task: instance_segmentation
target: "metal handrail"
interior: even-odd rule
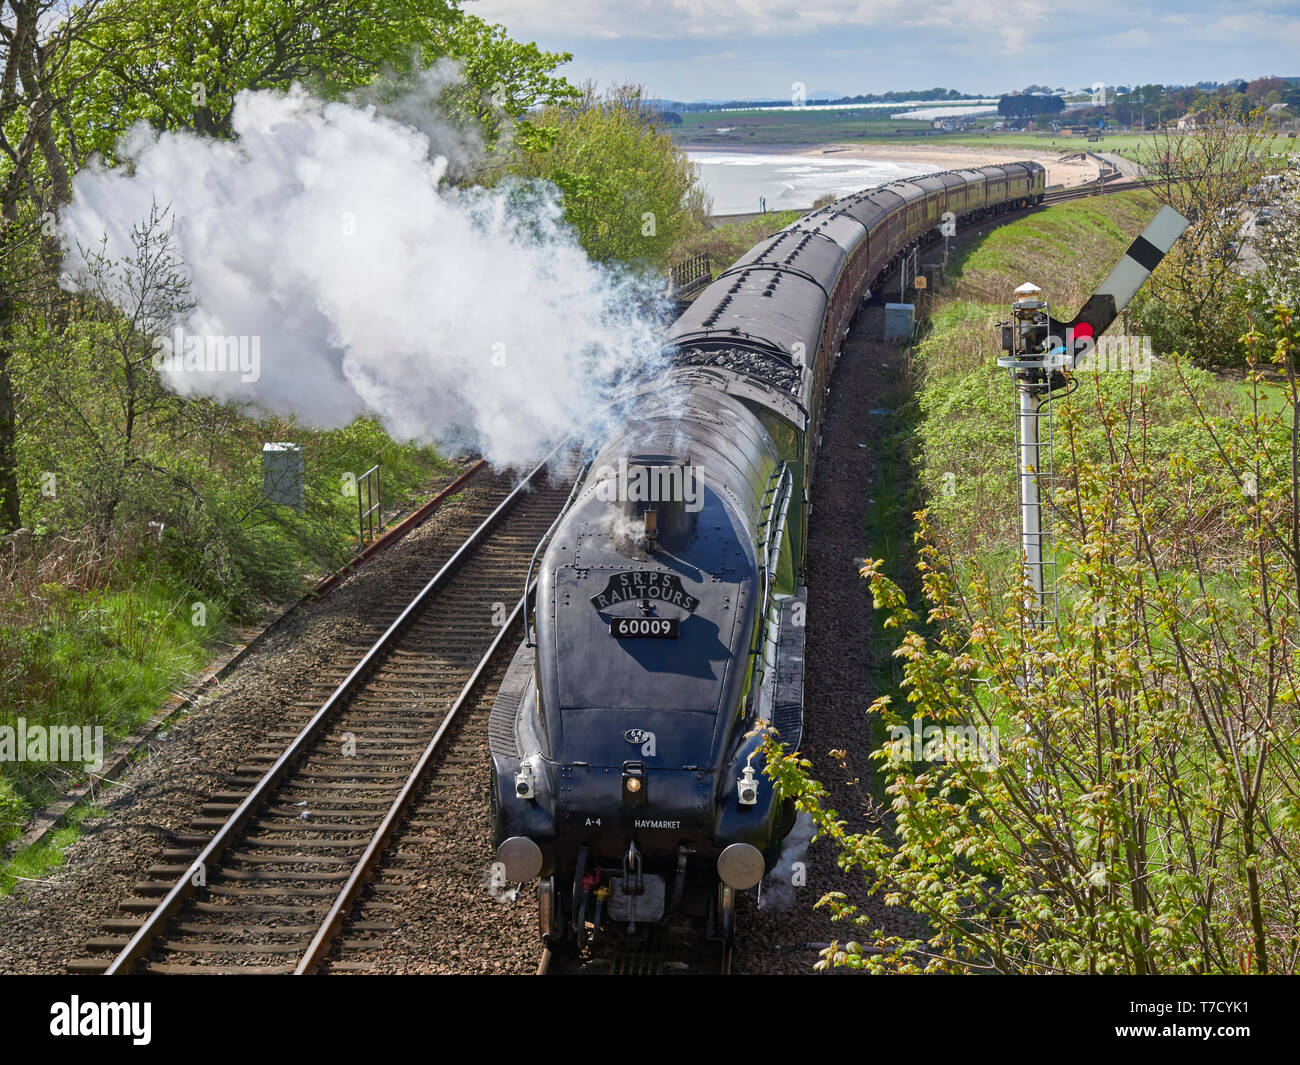
[[[762,561],[759,572],[760,582],[760,601],[766,602],[770,576],[766,562],[770,554],[770,540],[772,529],[771,513],[775,509],[782,476],[786,471],[785,463],[773,467],[763,494],[761,509],[762,518],[758,527],[763,530],[759,545],[759,551]]]
[[[781,541],[786,529],[789,505],[793,494],[793,479],[787,466],[785,466],[785,474],[782,482],[784,489],[780,511],[774,534],[771,540],[769,568],[770,580],[774,583],[776,571],[779,565],[779,558],[781,551]]]
[[[711,267],[709,253],[705,252],[691,257],[673,266],[670,270],[670,290],[672,295],[682,296],[698,288],[706,287],[711,281]]]
[[[382,501],[380,475],[380,464],[377,462],[357,478],[358,518],[358,550],[363,549],[367,541],[375,538],[377,526],[382,529]],[[365,502],[362,501],[362,485],[365,485]],[[372,517],[378,511],[378,517]]]
[[[772,591],[776,581],[782,542],[786,527],[789,507],[793,494],[793,479],[787,466],[783,482],[784,490],[782,494],[780,508],[769,550],[767,569],[768,573],[767,592],[763,606],[760,663],[763,673],[759,683],[765,681],[768,670],[775,667],[776,645],[772,637],[774,602]]]
[[[766,648],[770,619],[771,589],[775,582],[780,552],[780,542],[785,530],[790,502],[793,492],[793,478],[787,463],[783,462],[774,470],[768,481],[777,480],[770,505],[764,508],[767,516],[761,524],[765,531],[760,544],[760,611],[755,670],[760,672],[766,664]],[[761,680],[762,671],[757,679]]]

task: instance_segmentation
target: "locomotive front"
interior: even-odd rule
[[[639,416],[593,460],[579,495],[553,534],[539,572],[533,645],[520,648],[493,713],[493,797],[497,855],[511,881],[540,876],[541,926],[549,944],[569,936],[579,942],[605,919],[636,925],[677,913],[714,916],[723,935],[729,934],[735,892],[757,886],[793,819],[761,774],[757,721],[772,718],[773,677],[764,676],[767,607],[777,591],[769,568],[775,503],[781,465],[768,435],[750,410],[718,389],[696,389],[647,396]]]

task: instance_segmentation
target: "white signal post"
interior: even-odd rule
[[[1010,325],[1009,354],[998,360],[998,365],[1010,369],[1017,396],[1017,433],[1016,454],[1022,553],[1026,575],[1031,588],[1032,600],[1025,603],[1028,623],[1038,628],[1048,623],[1048,609],[1055,595],[1053,575],[1055,560],[1050,558],[1050,531],[1043,519],[1042,491],[1052,492],[1052,436],[1050,394],[1052,374],[1065,367],[1065,354],[1048,350],[1049,308],[1040,288],[1028,282],[1016,289]],[[1046,435],[1043,431],[1043,420],[1047,420]]]

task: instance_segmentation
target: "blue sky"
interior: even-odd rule
[[[1137,2],[1130,0],[624,0],[469,0],[464,8],[548,49],[573,53],[574,59],[564,72],[572,81],[643,82],[651,94],[676,99],[751,97],[788,98],[793,82],[803,82],[809,94],[825,91],[850,94],[941,85],[966,91],[996,93],[1036,83],[1071,88],[1094,84],[1185,83],[1272,74],[1300,76],[1300,0]]]

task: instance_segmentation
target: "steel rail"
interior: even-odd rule
[[[436,732],[427,745],[335,900],[313,939],[297,964],[294,975],[313,974],[324,960],[347,915],[355,904],[363,888],[373,873],[406,809],[414,798],[425,774],[449,729],[481,680],[509,632],[513,630],[535,588],[536,581],[526,591],[445,714]]]
[[[553,451],[527,475],[457,549],[376,642],[302,729],[276,761],[267,771],[154,909],[105,971],[105,975],[131,974],[137,961],[146,954],[169,920],[174,916],[208,870],[216,865],[223,853],[295,764],[299,756],[337,709],[351,697],[381,656],[386,653],[423,609],[431,596],[499,521],[503,515],[531,490],[531,485],[548,467],[554,457]]]

